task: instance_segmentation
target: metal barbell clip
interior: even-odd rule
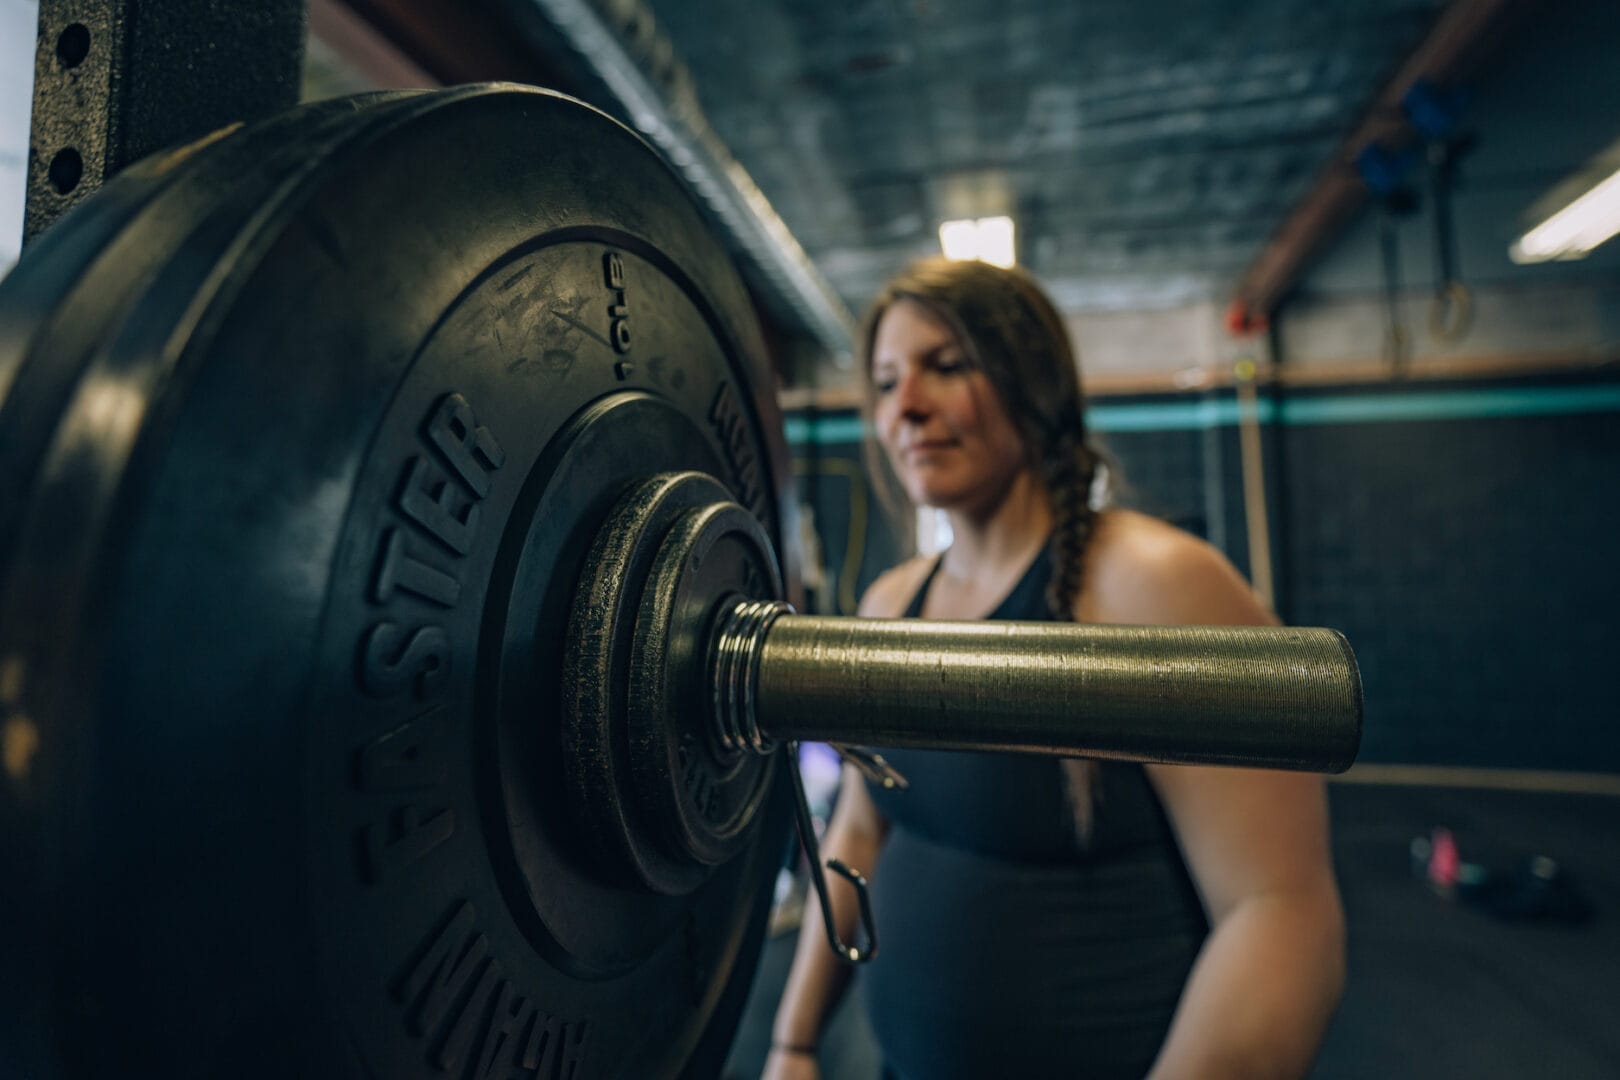
[[[867,880],[860,872],[837,859],[827,859],[824,865],[846,879],[856,890],[865,945],[848,945],[839,936],[833,915],[821,856],[798,764],[799,742],[787,742],[788,766],[795,798],[796,823],[801,844],[810,864],[812,882],[819,897],[825,931],[831,948],[844,961],[851,964],[866,963],[877,954],[877,939],[875,921],[871,908]]]

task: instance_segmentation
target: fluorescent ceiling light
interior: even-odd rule
[[[954,260],[977,260],[1008,268],[1015,264],[1015,233],[1013,220],[1007,215],[974,219],[962,219],[943,222],[939,228],[941,247],[946,258]]]
[[[1616,170],[1566,206],[1527,232],[1510,247],[1509,254],[1513,261],[1520,264],[1583,258],[1592,250],[1620,232],[1620,170]]]

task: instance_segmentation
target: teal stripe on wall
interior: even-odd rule
[[[790,415],[785,418],[784,425],[787,440],[792,446],[813,443],[822,445],[859,442],[863,436],[863,423],[857,415],[840,414],[834,416],[818,417],[812,422],[801,416]]]
[[[1577,414],[1620,410],[1620,384],[1560,387],[1520,387],[1380,394],[1357,394],[1284,399],[1281,408],[1280,422],[1293,425],[1398,422]],[[1093,403],[1087,411],[1092,428],[1102,432],[1137,432],[1195,430],[1238,423],[1240,410],[1234,398],[1130,404]],[[840,414],[808,420],[798,415],[785,418],[786,436],[791,445],[852,443],[862,438],[862,423],[856,415]],[[1263,398],[1257,403],[1260,420],[1270,423],[1276,415],[1272,402]]]

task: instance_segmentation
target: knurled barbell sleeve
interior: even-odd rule
[[[1361,681],[1353,655],[1343,636],[1332,630],[1288,627],[1160,627],[999,621],[965,622],[782,615],[770,623],[757,647],[751,698],[758,731],[768,739],[820,741],[886,747],[992,750],[1194,764],[1220,764],[1338,773],[1351,765],[1359,746],[1362,709]]]

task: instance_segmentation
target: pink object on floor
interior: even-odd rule
[[[1443,827],[1435,827],[1431,833],[1431,851],[1427,869],[1429,883],[1437,889],[1450,893],[1455,887],[1459,874],[1460,858],[1454,837],[1450,830]]]

